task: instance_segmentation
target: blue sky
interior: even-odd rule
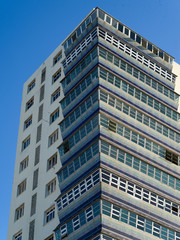
[[[180,30],[179,26],[180,22],[180,0],[89,0],[91,1],[83,0],[22,0],[8,0],[4,1],[0,0],[0,73],[1,81],[0,94],[1,98],[0,105],[1,112],[0,125],[0,130],[1,136],[0,141],[1,157],[0,180],[1,189],[0,208],[1,215],[0,222],[0,240],[5,240],[7,232],[13,177],[16,149],[16,144],[18,133],[21,100],[23,84],[65,38],[88,13],[93,8],[98,6],[125,24],[129,27],[173,56],[180,65]]]

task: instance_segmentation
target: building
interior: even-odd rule
[[[50,240],[71,239],[91,239],[98,240],[133,239],[146,240],[157,239],[180,240],[180,179],[179,174],[180,156],[180,115],[178,111],[178,103],[179,97],[178,90],[180,83],[176,75],[180,73],[180,66],[173,61],[173,57],[100,9],[96,7],[89,14],[30,78],[24,86],[16,160],[9,225],[8,239]]]

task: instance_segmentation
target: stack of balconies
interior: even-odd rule
[[[64,118],[60,125],[63,142],[59,147],[62,167],[57,174],[59,179],[61,195],[56,199],[60,223],[55,230],[57,240],[64,239],[97,239],[155,239],[160,238],[165,239],[180,240],[180,182],[179,171],[180,116],[177,112],[178,102],[178,96],[174,91],[175,76],[171,72],[172,68],[171,64],[161,58],[166,53],[151,54],[143,47],[138,45],[140,40],[136,41],[128,38],[121,31],[112,27],[107,21],[107,14],[98,9],[94,9],[79,28],[85,23],[86,28],[76,40],[77,34],[73,36],[74,42],[65,47],[65,53],[67,57],[63,62],[65,77],[62,81],[64,96],[61,105]]]

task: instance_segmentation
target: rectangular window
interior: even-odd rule
[[[35,224],[35,220],[34,220],[30,222],[29,227],[29,236],[28,240],[34,240],[34,236]]]
[[[62,57],[62,51],[61,51],[54,57],[53,61],[53,65],[55,65],[59,60],[60,62],[60,60]]]
[[[22,143],[22,151],[26,149],[30,144],[30,134]]]
[[[50,116],[50,124],[52,124],[59,116],[59,108],[55,110]]]
[[[17,196],[18,196],[26,190],[26,179],[18,185],[17,190]]]
[[[37,187],[38,183],[38,170],[37,168],[34,172],[33,177],[33,186],[32,190],[33,190]]]
[[[34,165],[35,166],[39,163],[40,157],[40,144],[37,148],[36,146],[35,154],[35,158]]]
[[[25,109],[26,111],[31,108],[31,107],[34,103],[34,97],[32,97],[26,104],[26,108]]]
[[[32,196],[31,203],[31,216],[35,214],[36,212],[36,205],[37,197],[37,193],[36,193]]]
[[[52,80],[52,84],[56,82],[61,75],[61,69],[59,69],[53,76]]]
[[[48,209],[45,213],[45,224],[52,220],[55,216],[55,206],[51,207],[53,208]]]
[[[36,142],[37,144],[41,139],[42,125],[43,124],[40,124],[37,128]]]
[[[52,181],[47,184],[46,183],[46,188],[45,195],[48,196],[56,190],[56,179],[53,179]]]
[[[38,115],[38,123],[43,117],[43,105],[44,104],[40,105]]]
[[[28,94],[35,86],[35,79],[28,85],[27,92]]]
[[[53,166],[57,164],[57,153],[55,154],[47,160],[47,171],[53,167],[55,167]]]
[[[23,171],[24,169],[28,167],[28,165],[29,157],[27,157],[22,161],[20,162],[19,173]]]
[[[32,123],[32,114],[24,123],[24,130],[28,128]]]
[[[50,146],[57,141],[58,137],[58,128],[54,133],[49,136],[48,146]]]
[[[41,76],[41,82],[42,84],[45,80],[46,76],[46,69],[45,67],[42,71]]]
[[[16,221],[21,218],[24,214],[24,202],[22,205],[15,210],[15,221]]]
[[[51,103],[53,103],[60,95],[60,88],[58,88],[51,96]]]
[[[40,95],[39,102],[40,102],[44,99],[45,85],[43,85],[42,87],[41,85],[40,91]]]
[[[18,232],[20,233],[15,234],[13,238],[13,240],[22,240],[22,232]]]

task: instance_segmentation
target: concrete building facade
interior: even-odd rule
[[[33,240],[88,239],[100,240],[129,239],[157,239],[180,240],[180,179],[179,175],[180,153],[180,115],[178,111],[178,103],[179,99],[177,77],[180,67],[174,61],[173,57],[97,7],[91,11],[87,16],[31,77],[24,85],[13,187],[9,224],[8,239],[18,240],[25,239]]]

